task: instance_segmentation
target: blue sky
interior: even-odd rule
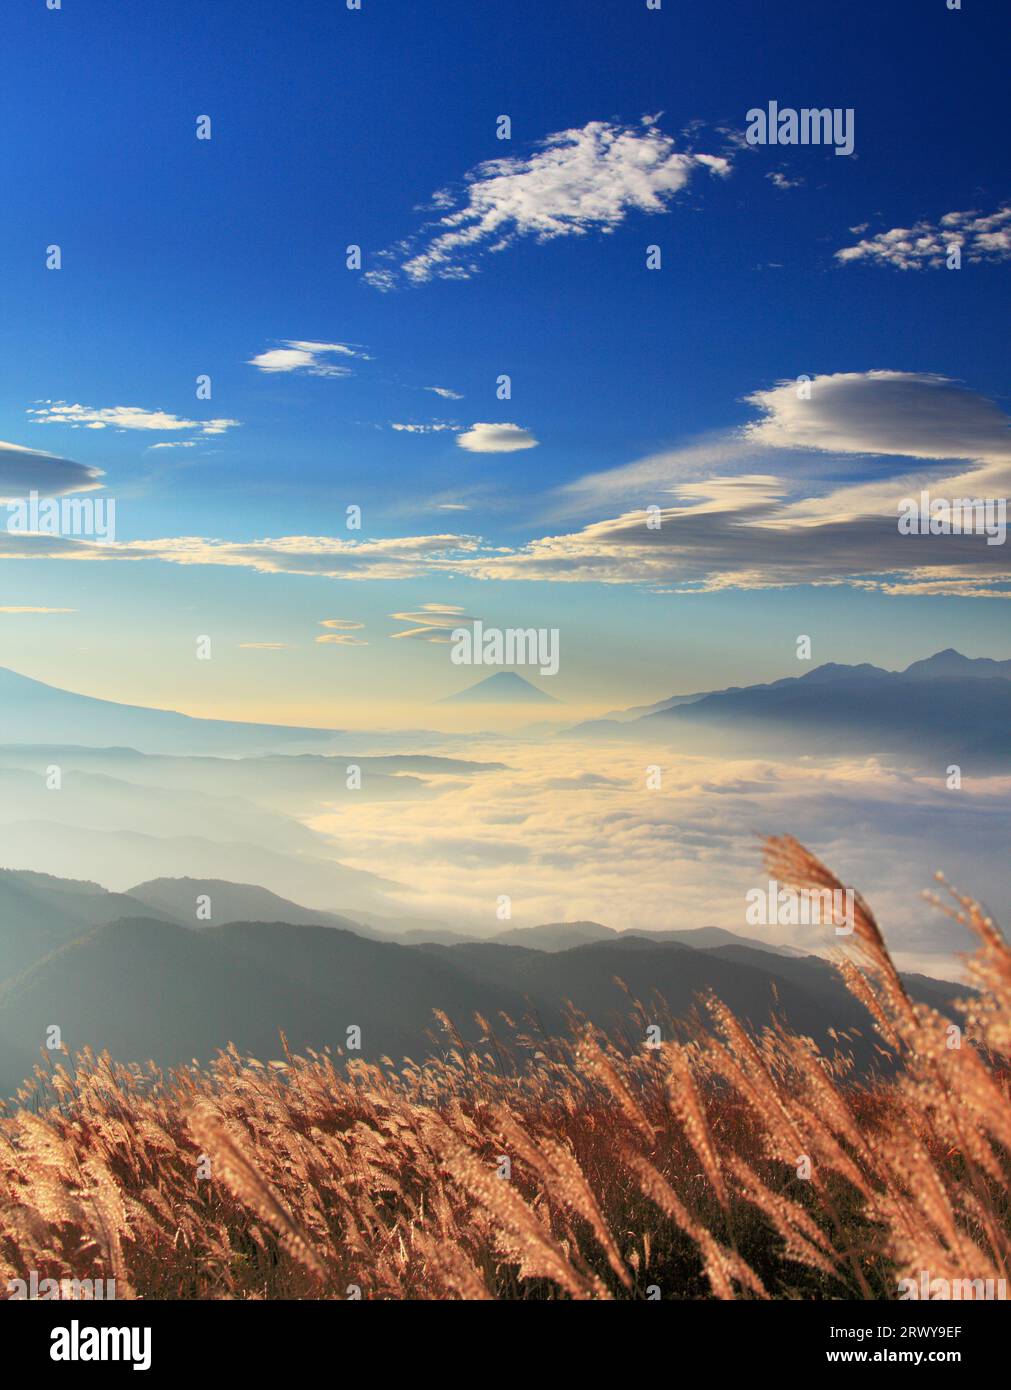
[[[886,7],[602,4],[425,5],[364,0],[359,13],[334,0],[177,0],[165,7],[67,0],[53,13],[41,1],[6,7],[0,28],[8,55],[0,175],[9,196],[0,228],[0,440],[102,471],[103,493],[117,498],[118,543],[185,537],[241,543],[288,537],[347,539],[345,506],[363,507],[362,543],[449,534],[466,542],[368,566],[368,579],[254,571],[245,552],[199,566],[160,559],[27,559],[9,542],[0,607],[72,607],[74,613],[0,614],[6,665],[93,693],[202,711],[336,722],[350,690],[393,720],[396,704],[426,703],[458,685],[440,642],[387,639],[431,603],[502,624],[559,626],[564,650],[558,690],[569,703],[633,703],[685,689],[790,674],[794,635],[814,629],[816,658],[903,663],[943,646],[1006,657],[1002,554],[977,547],[951,582],[941,576],[952,550],[929,557],[937,573],[911,584],[882,530],[880,569],[837,567],[846,536],[826,534],[817,554],[798,512],[778,519],[791,572],[778,572],[768,550],[715,562],[721,531],[705,541],[705,563],[682,564],[674,514],[663,565],[638,573],[633,544],[592,530],[649,505],[698,506],[702,481],[774,476],[782,506],[822,499],[820,518],[846,517],[868,549],[890,504],[866,492],[852,508],[835,490],[962,475],[967,458],[998,485],[1004,478],[1006,223],[981,224],[1007,204],[1005,19],[996,7],[894,2]],[[433,222],[468,203],[467,176],[491,159],[537,176],[548,136],[579,131],[590,153],[569,172],[595,177],[594,130],[686,161],[683,187],[655,192],[655,212],[617,198],[608,231],[589,214],[549,241],[514,220],[452,263],[453,278],[409,283],[400,266],[433,244]],[[774,99],[782,105],[853,108],[856,152],[742,145],[746,111]],[[901,267],[873,238],[894,228],[940,228],[953,212],[967,251],[963,268]],[[477,423],[524,429],[537,445],[512,452],[471,452],[457,441]],[[262,371],[252,360],[298,343],[341,345],[351,352],[305,350],[310,370]],[[815,378],[814,425],[773,391],[804,372]],[[362,245],[365,272],[392,268],[397,286],[386,293],[344,265],[347,244]],[[549,212],[558,187],[523,188],[523,216]],[[211,669],[193,669],[193,634],[221,638]],[[526,550],[544,536],[565,536],[564,559]],[[651,457],[661,463],[603,485],[593,480]],[[732,526],[751,523],[728,502],[724,480],[715,504]],[[663,269],[645,270],[646,245],[662,247]],[[195,399],[199,373],[211,374],[213,400]],[[60,244],[62,270],[45,269],[45,247]],[[498,374],[512,376],[512,400],[495,399]],[[155,411],[193,427],[148,428]],[[336,630],[368,646],[316,642]],[[212,118],[212,139],[194,138],[200,114]],[[499,115],[511,117],[512,140],[495,139]],[[946,447],[929,442],[937,418],[946,421]],[[969,576],[985,562],[990,598]],[[207,434],[207,419],[241,422]]]

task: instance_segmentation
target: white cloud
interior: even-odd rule
[[[457,392],[450,389],[436,386],[422,388],[445,399],[460,400],[464,398],[462,393]]]
[[[303,372],[309,375],[340,378],[352,375],[350,367],[325,360],[327,356],[335,355],[355,359],[369,360],[368,355],[355,346],[338,343],[325,343],[302,340],[284,340],[285,346],[264,351],[250,359],[248,364],[265,373],[284,373]]]
[[[438,644],[450,644],[452,630],[462,625],[477,622],[476,618],[465,614],[461,607],[437,603],[422,604],[418,611],[393,613],[390,617],[400,623],[405,622],[415,625],[408,629],[389,635],[394,639],[421,640]]]
[[[75,613],[79,610],[68,608],[26,606],[0,606],[0,613],[13,614],[64,614]]]
[[[242,423],[232,419],[193,420],[166,412],[131,406],[120,406],[97,408],[58,401],[41,401],[26,411],[34,423],[66,425],[75,428],[130,430],[164,432],[190,430],[209,436],[218,435]]]
[[[364,623],[360,621],[347,619],[335,618],[331,619],[320,620],[320,625],[331,629],[350,630],[358,630],[364,628]]]
[[[458,427],[448,423],[437,422],[439,423],[416,424],[412,423],[392,423],[391,427],[394,431],[423,434],[437,432],[444,432],[455,431]]]
[[[1011,591],[1011,560],[983,535],[902,536],[897,527],[898,501],[925,488],[938,497],[1007,497],[1011,492],[1011,457],[1007,418],[994,402],[940,375],[879,371],[813,376],[807,400],[790,381],[752,393],[747,399],[761,417],[734,433],[584,478],[555,494],[570,510],[613,509],[577,530],[539,536],[518,547],[490,547],[473,536],[446,534],[357,541],[317,536],[231,541],[192,537],[97,544],[57,537],[0,534],[0,558],[126,559],[242,567],[265,573],[303,574],[345,579],[402,579],[449,573],[476,579],[634,584],[683,593],[799,585],[849,585],[891,593],[1007,597]],[[453,606],[428,606],[394,616],[411,630],[397,635],[435,640],[466,617]],[[516,426],[474,426],[475,430],[516,431]]]
[[[908,228],[894,228],[861,240],[855,245],[843,248],[835,253],[839,262],[850,263],[863,260],[904,270],[944,267],[951,247],[958,247],[965,258],[972,262],[989,261],[998,262],[1011,259],[1011,202],[988,215],[972,211],[947,213],[935,224],[923,219]],[[867,229],[864,225],[849,229],[856,234]]]
[[[369,645],[367,640],[358,638],[345,633],[329,633],[319,635],[314,639],[317,644],[329,644],[359,647]]]
[[[1008,417],[991,401],[945,377],[933,374],[875,370],[817,376],[810,384],[810,399],[802,399],[796,381],[782,381],[774,388],[752,393],[745,399],[765,413],[765,418],[744,428],[746,440],[768,446],[907,456],[924,459],[1011,457]]]
[[[1011,489],[1011,449],[1007,418],[993,402],[946,378],[925,374],[873,371],[813,377],[808,400],[799,396],[797,382],[784,382],[747,398],[764,416],[738,433],[579,480],[557,494],[570,510],[618,502],[625,510],[573,533],[544,536],[512,551],[483,552],[463,559],[460,568],[479,578],[647,584],[686,593],[803,584],[847,584],[891,592],[1007,596],[1011,565],[1000,548],[979,535],[904,537],[897,530],[898,500],[928,486],[935,496],[1007,496]],[[646,507],[658,507],[649,528]],[[950,461],[969,461],[953,473]]]
[[[730,163],[723,157],[676,151],[674,141],[647,118],[637,127],[598,121],[549,135],[529,157],[509,156],[484,162],[466,176],[466,187],[458,197],[444,190],[434,199],[436,206],[450,211],[382,255],[391,264],[365,274],[366,281],[381,290],[389,290],[403,280],[417,285],[434,279],[466,279],[477,273],[482,256],[503,251],[518,239],[530,236],[541,242],[592,231],[612,232],[633,209],[650,214],[666,211],[673,196],[684,187],[699,167],[721,176],[729,173]]]
[[[784,173],[780,171],[769,172],[765,177],[777,188],[784,191],[796,188],[802,186],[805,180],[799,177],[791,179]]]
[[[517,425],[508,423],[474,423],[469,430],[458,435],[457,442],[459,446],[471,452],[486,453],[512,452],[535,447],[540,443],[529,431]]]

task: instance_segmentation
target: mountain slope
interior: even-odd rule
[[[202,719],[164,710],[118,703],[60,689],[0,666],[0,727],[5,741],[13,743],[77,743],[91,745],[129,745],[143,751],[165,753],[208,752],[249,752],[332,743],[339,731]]]
[[[127,895],[112,893],[92,882],[57,878],[47,874],[0,868],[0,982],[20,972],[62,945],[99,925],[142,910],[144,905]],[[170,915],[159,909],[150,915],[170,921]]]

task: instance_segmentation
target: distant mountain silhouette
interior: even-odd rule
[[[998,661],[990,658],[968,658],[952,648],[947,648],[926,659],[913,663],[905,669],[904,676],[917,678],[980,677],[995,676],[1011,680],[1011,660]]]
[[[129,746],[143,751],[165,753],[252,752],[325,745],[337,738],[340,731],[193,718],[171,711],[119,703],[70,692],[26,676],[5,667],[0,667],[0,732],[6,743],[51,743]]]
[[[355,931],[362,935],[374,935],[370,929],[339,915],[302,907],[260,886],[214,879],[162,878],[139,884],[129,890],[128,897],[135,902],[170,917],[179,923],[197,928],[239,921],[254,922],[283,922],[295,925],[316,925]],[[197,899],[207,899],[208,917],[197,917]]]
[[[639,936],[650,942],[671,942],[699,949],[712,949],[731,946],[746,947],[759,952],[788,957],[804,957],[805,953],[795,948],[748,938],[722,928],[711,926],[680,930],[631,931],[622,933],[619,939],[623,940],[630,936]]]
[[[556,697],[549,695],[515,672],[500,671],[480,681],[475,685],[443,699],[440,703],[559,703]]]
[[[685,741],[700,752],[718,749],[726,755],[811,753],[828,755],[893,753],[918,766],[942,767],[955,762],[966,772],[980,774],[1011,767],[1011,661],[967,658],[949,648],[896,673],[865,663],[853,666],[829,662],[797,677],[662,702],[660,708],[626,722],[593,721],[568,731],[569,735],[628,739]]]
[[[490,938],[496,943],[517,945],[544,951],[565,951],[579,945],[597,943],[626,946],[641,941],[654,945],[661,943],[673,943],[699,949],[708,949],[728,945],[745,945],[753,949],[779,955],[800,956],[804,954],[794,949],[752,940],[724,929],[711,926],[681,930],[617,930],[592,921],[575,921],[514,928],[499,933]]]
[[[569,949],[574,946],[591,942],[616,938],[620,935],[615,929],[590,921],[542,924],[537,926],[511,928],[496,934],[492,939],[497,943],[518,945],[536,949],[552,951]]]

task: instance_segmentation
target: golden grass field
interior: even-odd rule
[[[439,1060],[373,1064],[313,1053],[263,1063],[228,1049],[211,1065],[173,1072],[86,1056],[38,1073],[0,1115],[0,1291],[15,1278],[116,1279],[116,1297],[160,1299],[513,1299],[600,1298],[895,1299],[900,1278],[1002,1279],[1010,1272],[1011,1236],[1007,1189],[1011,1168],[1011,950],[977,904],[953,893],[948,908],[978,939],[960,1036],[947,1018],[908,999],[870,910],[860,901],[844,977],[875,1018],[889,1079],[856,1080],[842,1036],[832,1058],[780,1026],[752,1038],[716,998],[704,1001],[709,1023],[655,1046],[616,1046],[574,1016],[571,1040],[545,1039],[503,1019],[477,1048],[465,1048],[448,1019]],[[840,887],[832,875],[794,840],[768,842],[769,872],[798,887]],[[631,1033],[650,1016],[630,1001]]]

